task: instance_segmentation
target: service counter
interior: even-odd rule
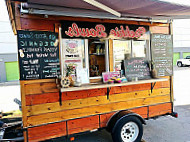
[[[160,82],[164,81],[168,81],[168,78],[161,78],[157,79],[154,79],[142,80],[129,82],[123,83],[106,84],[95,83],[85,84],[79,87],[75,87],[63,88],[60,89],[61,92],[68,92],[75,91],[88,90],[92,89],[107,88],[121,86],[135,85],[139,84],[152,83]]]

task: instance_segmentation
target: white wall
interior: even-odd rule
[[[178,20],[173,20],[173,41],[174,47],[190,47],[190,19],[182,19]]]
[[[12,28],[10,23],[8,14],[7,9],[5,3],[5,1],[4,0],[0,0],[0,54],[9,53],[17,53],[17,39],[15,35],[13,33]]]

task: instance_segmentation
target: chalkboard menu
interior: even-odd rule
[[[125,75],[128,80],[133,80],[133,78],[136,78],[137,76],[138,80],[143,79],[150,79],[151,77],[149,67],[148,61],[144,58],[132,58],[128,60],[124,60],[124,63]]]
[[[59,54],[58,38],[58,34],[57,33],[41,31],[17,31],[18,43],[18,53],[20,69],[20,80],[38,79],[55,78],[59,75],[60,75]]]
[[[172,37],[171,35],[157,34],[152,34],[151,39],[151,44],[152,60],[154,63],[154,68],[155,68],[157,72],[157,76],[171,76],[173,73],[173,62],[172,64],[173,58],[173,52]]]

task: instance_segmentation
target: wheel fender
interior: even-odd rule
[[[134,116],[138,118],[142,123],[143,124],[147,125],[146,124],[146,123],[144,119],[145,118],[143,118],[139,115],[130,111],[122,111],[115,113],[110,119],[107,124],[107,127],[106,128],[108,132],[114,132],[115,128],[117,124],[118,123],[123,119],[127,118],[129,116]]]

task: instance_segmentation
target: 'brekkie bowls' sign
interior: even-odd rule
[[[144,35],[148,30],[148,26],[129,25],[124,24],[106,23],[100,24],[102,23],[84,22],[80,22],[66,21],[62,21],[62,37],[65,38],[137,38],[137,39]]]

